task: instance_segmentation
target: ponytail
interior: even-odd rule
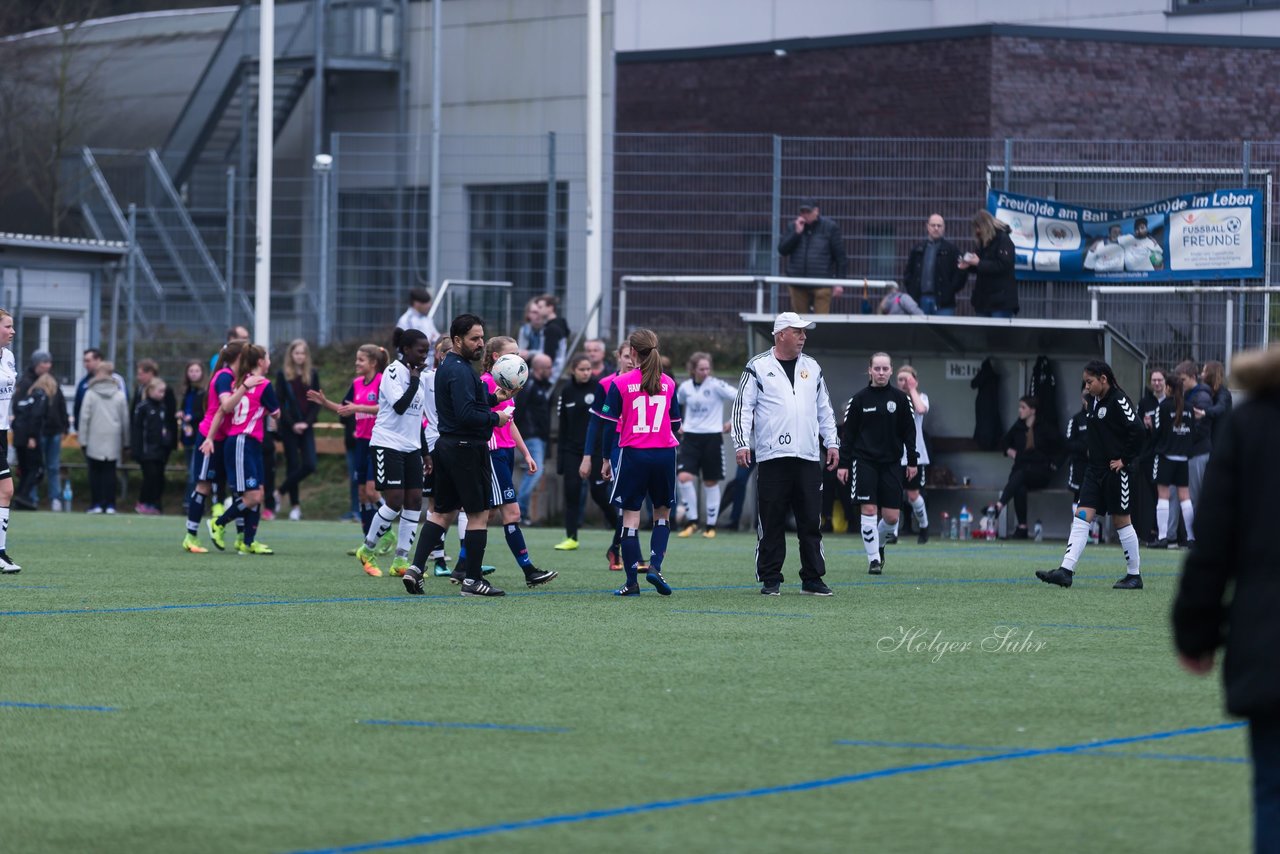
[[[1175,381],[1172,385],[1171,391],[1174,402],[1174,425],[1181,426],[1183,417],[1185,412],[1185,391],[1183,383],[1183,378],[1186,374],[1175,371],[1173,375]]]
[[[1110,388],[1115,390],[1120,393],[1124,393],[1117,381],[1113,371],[1110,365],[1104,361],[1100,360],[1092,360],[1085,365],[1084,372],[1106,379]]]
[[[358,352],[364,354],[367,359],[375,365],[375,371],[379,373],[383,372],[389,363],[389,354],[385,348],[375,344],[363,344],[358,348]]]
[[[642,371],[642,389],[649,394],[658,394],[661,390],[662,366],[661,354],[658,350],[658,337],[653,331],[644,328],[635,330],[628,339],[637,367]]]
[[[409,347],[419,340],[426,340],[426,335],[418,329],[403,329],[398,327],[394,330],[393,337],[393,345],[399,354],[403,356]]]

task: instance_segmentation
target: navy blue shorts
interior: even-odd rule
[[[224,453],[229,464],[227,476],[229,483],[236,492],[244,492],[262,488],[264,475],[263,448],[261,442],[246,434],[241,434],[230,438],[225,442]]]
[[[196,471],[196,481],[217,482],[221,480],[225,469],[225,441],[215,441],[213,453],[209,455],[200,454],[198,446],[203,443],[206,437],[201,434],[196,452],[200,457]]]
[[[495,507],[516,502],[516,491],[513,484],[513,473],[515,448],[490,449],[492,464],[491,498],[490,506]]]
[[[611,495],[611,503],[624,510],[638,511],[642,508],[646,498],[650,499],[655,509],[661,507],[674,507],[676,502],[676,448],[645,449],[635,448],[622,448],[614,472],[614,485]]]
[[[370,450],[370,439],[356,439],[353,449],[354,455],[354,465],[351,472],[351,480],[359,485],[374,480],[373,456]]]

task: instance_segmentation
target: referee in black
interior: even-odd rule
[[[465,556],[454,571],[463,575],[461,590],[462,596],[504,596],[504,591],[489,584],[481,573],[487,538],[488,513],[491,497],[492,470],[488,445],[493,429],[509,421],[512,409],[494,413],[493,407],[513,396],[511,392],[500,387],[496,395],[488,393],[471,363],[480,360],[485,348],[484,321],[472,314],[463,314],[454,319],[449,329],[453,346],[435,375],[436,403],[440,436],[432,452],[435,506],[421,532],[414,560],[402,579],[409,594],[423,594],[423,569],[432,551],[440,547],[459,510],[467,512],[467,528],[464,540]],[[531,587],[555,577],[554,572],[540,572],[526,579]]]

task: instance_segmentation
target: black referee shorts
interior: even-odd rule
[[[1078,504],[1082,508],[1091,508],[1099,515],[1131,515],[1133,510],[1134,488],[1136,484],[1136,475],[1131,466],[1114,472],[1110,468],[1090,465],[1085,468],[1081,485]]]
[[[460,510],[472,514],[487,510],[491,504],[492,463],[487,442],[477,439],[460,439],[443,435],[438,440],[432,452],[435,475],[434,492],[435,512],[445,514]]]

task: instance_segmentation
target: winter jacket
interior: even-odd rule
[[[996,450],[1002,434],[1001,429],[998,397],[999,389],[999,377],[990,358],[986,358],[982,364],[978,373],[971,381],[971,388],[977,391],[975,402],[975,421],[974,438],[981,450],[989,451]]]
[[[1194,420],[1191,455],[1195,457],[1210,453],[1213,444],[1212,431],[1212,420],[1209,413],[1213,405],[1212,391],[1206,384],[1198,383],[1186,393],[1185,401],[1188,408],[1193,410],[1198,408],[1205,411],[1205,416]]]
[[[533,439],[550,440],[551,417],[551,400],[554,386],[551,380],[538,380],[531,376],[516,395],[514,420],[518,429],[525,440]]]
[[[1205,420],[1209,423],[1211,440],[1216,440],[1221,424],[1225,422],[1226,417],[1231,410],[1233,401],[1232,396],[1228,388],[1224,384],[1215,394],[1209,386],[1211,405],[1206,410]]]
[[[1057,430],[1062,422],[1058,406],[1056,368],[1052,360],[1042,355],[1037,357],[1032,370],[1027,393],[1037,399],[1036,416],[1037,422],[1044,421]]]
[[[1043,420],[1037,410],[1034,426],[1030,429],[1034,439],[1033,447],[1027,448],[1028,425],[1020,418],[1015,420],[1002,439],[1000,445],[1000,451],[1005,452],[1011,449],[1015,451],[1013,469],[1028,468],[1042,469],[1047,473],[1056,467],[1061,457],[1062,447],[1056,426],[1048,421]]]
[[[38,440],[43,436],[50,413],[50,401],[48,395],[42,390],[28,388],[27,393],[20,399],[15,398],[12,410],[11,428],[13,432],[13,443],[15,448],[25,447],[30,439]]]
[[[997,311],[1009,312],[1015,315],[1020,311],[1015,274],[1015,251],[1010,235],[1005,230],[997,230],[996,236],[987,246],[978,248],[977,253],[979,261],[975,269],[976,277],[971,303],[975,311],[985,316]]]
[[[846,274],[847,259],[840,230],[835,221],[820,215],[817,220],[809,224],[799,233],[792,231],[781,239],[778,249],[779,254],[788,258],[786,276],[800,278],[844,278]]]
[[[45,437],[62,435],[68,432],[70,425],[65,398],[59,386],[52,399],[48,400],[47,411],[40,435]],[[28,395],[31,388],[38,376],[33,368],[28,368],[15,386],[14,397],[15,404]]]
[[[81,409],[80,418],[79,441],[86,457],[95,460],[120,460],[130,441],[130,423],[127,400],[113,378],[95,378],[88,386]]]
[[[174,425],[165,418],[163,401],[157,402],[148,397],[140,401],[131,416],[131,448],[135,458],[140,461],[166,462],[174,445]]]
[[[297,394],[298,386],[287,379],[282,369],[277,372],[275,383],[275,395],[280,404],[279,432],[292,432],[293,425],[298,422],[304,422],[313,426],[319,413],[320,406],[307,400],[305,394],[307,390],[320,390],[319,375],[317,370],[313,368],[308,383],[302,390],[301,399]]]
[[[1280,644],[1280,561],[1273,526],[1280,515],[1280,500],[1272,490],[1257,488],[1280,477],[1280,444],[1274,440],[1280,433],[1280,347],[1240,355],[1233,361],[1232,379],[1249,393],[1249,400],[1235,409],[1223,424],[1206,467],[1194,523],[1195,540],[1184,566],[1172,612],[1174,641],[1179,652],[1192,658],[1209,654],[1224,645],[1223,675],[1228,712],[1237,716],[1274,718],[1280,715],[1280,660],[1275,653]]]
[[[933,292],[938,308],[955,308],[955,294],[967,284],[968,271],[957,267],[962,252],[953,244],[944,238],[939,240],[934,269]],[[920,302],[924,290],[921,278],[925,253],[930,241],[926,240],[915,245],[910,252],[903,275],[903,288],[915,301]]]

